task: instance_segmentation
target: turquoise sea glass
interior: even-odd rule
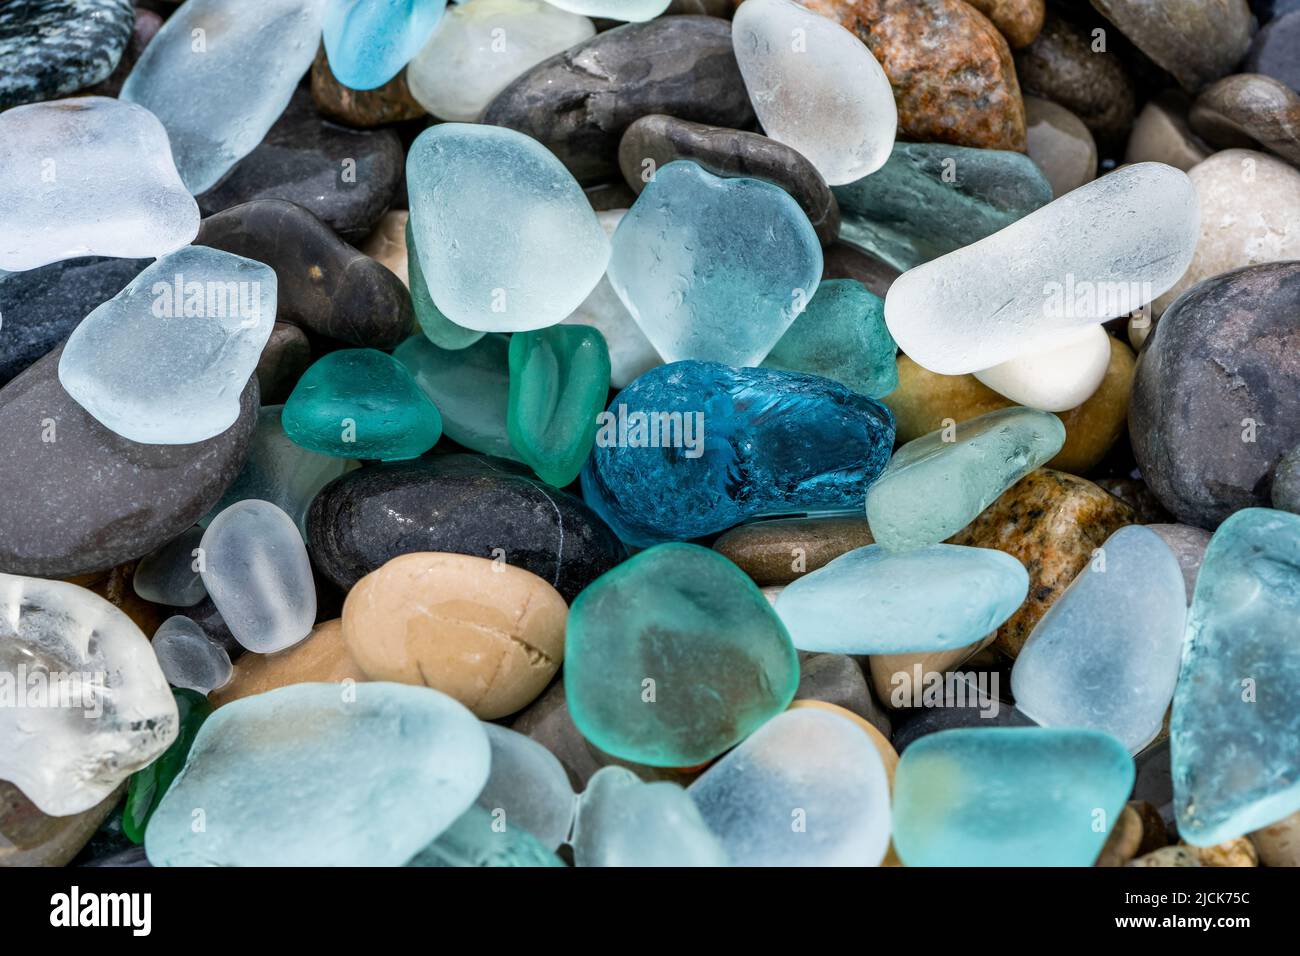
[[[394,77],[415,57],[434,30],[446,7],[446,0],[323,0],[325,7],[323,26],[323,40],[331,71],[339,82],[352,89],[369,90],[383,85]]]
[[[420,329],[433,344],[443,349],[454,350],[464,349],[484,336],[484,332],[465,328],[454,323],[442,313],[434,302],[421,271],[417,241],[408,218],[405,230],[408,267],[408,276],[413,307]]]

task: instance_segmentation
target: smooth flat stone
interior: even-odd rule
[[[402,865],[421,850],[469,807],[488,777],[490,750],[486,735],[470,713],[450,698],[428,688],[379,683],[356,684],[348,701],[334,684],[301,684],[237,701],[217,710],[200,729],[187,762],[155,812],[146,832],[145,850],[154,866],[217,865]],[[205,828],[192,827],[194,810],[202,810]]]
[[[396,276],[342,240],[312,212],[284,199],[259,199],[223,210],[203,220],[196,243],[257,260],[274,269],[281,303],[276,316],[311,332],[362,347],[391,349],[407,337],[416,321],[408,292]]]
[[[737,565],[761,587],[786,585],[807,573],[817,570],[844,553],[873,543],[866,517],[850,515],[805,518],[778,518],[745,523],[725,532],[714,541],[712,547]]]
[[[1188,618],[1187,647],[1174,702],[1170,731],[1175,803],[1179,832],[1187,842],[1203,848],[1278,822],[1300,809],[1296,761],[1300,725],[1294,708],[1288,703],[1300,678],[1300,659],[1295,646],[1294,619],[1300,608],[1300,517],[1270,509],[1247,508],[1228,518],[1215,533],[1206,552]]]
[[[690,161],[676,161],[659,170],[621,222],[614,236],[607,274],[611,285],[656,350],[669,362],[687,359],[750,366],[760,363],[814,296],[822,270],[821,247],[808,219],[787,192],[761,180],[716,177]]]
[[[626,556],[621,544],[597,516],[577,498],[541,483],[521,467],[500,459],[474,455],[440,455],[432,458],[360,469],[332,482],[315,498],[308,515],[309,546],[314,563],[328,579],[346,591],[362,577],[397,555],[418,551],[438,551],[501,559],[535,574],[555,587],[567,601]]]
[[[559,488],[574,482],[591,451],[610,386],[610,359],[602,335],[594,329],[576,326],[557,326],[513,335],[509,344],[510,385],[507,423],[511,444],[543,480]]]
[[[531,572],[487,559],[458,554],[416,552],[396,557],[359,581],[349,593],[343,609],[343,636],[354,660],[370,679],[429,686],[458,700],[482,719],[494,719],[516,712],[536,698],[554,676],[564,658],[566,604],[558,591]]]
[[[1197,192],[1201,213],[1201,229],[1194,256],[1182,278],[1153,304],[1157,314],[1161,314],[1178,296],[1203,280],[1252,265],[1300,259],[1300,169],[1267,154],[1250,150],[1228,149],[1215,154],[1187,172]]]
[[[1172,551],[1156,533],[1142,526],[1128,526],[1114,533],[1039,621],[1017,657],[1011,678],[1017,708],[1043,727],[1082,727],[1108,732],[1135,754],[1159,734],[1177,679],[1183,650],[1186,598],[1182,569]]]
[[[909,269],[985,238],[1048,203],[1053,198],[1050,184],[1042,172],[1023,154],[1009,151],[976,149],[933,143],[897,143],[884,167],[863,179],[834,189],[843,217],[842,238],[900,269]]]
[[[328,58],[322,46],[313,61],[310,72],[310,88],[313,105],[322,116],[346,126],[367,129],[425,117],[426,109],[414,97],[408,85],[406,70],[400,72],[389,81],[374,89],[364,90],[353,89],[340,82],[330,69]]]
[[[402,181],[404,158],[402,141],[392,129],[354,130],[325,121],[314,109],[307,88],[298,88],[273,125],[222,180],[196,197],[206,218],[231,207],[261,199],[282,199],[306,208],[349,243],[364,240],[394,200]]]
[[[768,369],[738,369],[712,363],[684,362],[654,368],[615,396],[597,434],[596,446],[582,474],[583,497],[624,540],[638,545],[709,535],[763,514],[857,510],[866,486],[882,471],[893,444],[893,419],[884,406],[824,378]]]
[[[1025,353],[973,374],[977,380],[1020,405],[1045,411],[1062,412],[1079,407],[1091,397],[1100,386],[1110,366],[1112,353],[1111,338],[1100,324],[1060,334],[1058,341],[1040,350]]]
[[[175,607],[188,607],[199,603],[207,594],[197,567],[197,553],[204,529],[197,524],[140,559],[132,576],[132,587],[139,597],[156,604]]]
[[[317,596],[310,563],[297,526],[286,513],[267,501],[248,500],[235,503],[218,514],[205,531],[200,545],[205,563],[202,574],[204,585],[233,636],[246,648],[263,654],[285,649],[307,637],[316,618]]]
[[[1050,730],[1039,728],[993,728],[956,730],[925,736],[903,751],[895,779],[893,842],[906,866],[1091,866],[1104,844],[1108,832],[1120,816],[1134,781],[1134,762],[1118,741],[1106,734],[1089,730]]]
[[[134,21],[132,4],[127,0],[17,0],[0,12],[0,59],[7,67],[0,81],[0,110],[28,103],[58,98],[104,80],[112,73],[127,45]]]
[[[29,270],[0,276],[0,368],[0,387],[60,344],[91,311],[117,294],[152,261],[147,259],[122,259],[93,257],[62,260]]]
[[[409,286],[413,308],[415,312],[419,329],[432,343],[442,349],[453,350],[465,349],[484,337],[484,332],[459,326],[443,314],[434,301],[421,268],[417,241],[408,215],[405,227],[405,240]]]
[[[89,809],[76,814],[55,816],[43,813],[13,784],[0,780],[0,868],[19,867],[60,867],[68,864],[94,839],[96,832],[120,801],[123,787],[117,789],[102,801]]]
[[[498,334],[489,334],[460,350],[440,348],[423,335],[412,336],[394,351],[393,356],[406,367],[418,385],[438,408],[446,437],[474,451],[521,461],[521,457],[511,444],[507,423],[510,381],[509,357],[510,337]]]
[[[708,826],[716,834],[733,866],[876,866],[882,861],[889,844],[891,822],[889,784],[884,764],[872,739],[849,718],[816,708],[800,708],[775,716],[709,769],[687,790]]]
[[[821,174],[811,162],[793,148],[775,139],[756,133],[707,125],[660,114],[653,114],[636,120],[625,130],[619,145],[619,166],[628,185],[638,196],[658,169],[676,160],[690,160],[714,175],[752,178],[772,183],[787,191],[800,205],[824,245],[832,243],[839,233],[840,215],[835,197]]]
[[[1066,108],[1051,101],[1037,97],[1027,96],[1025,102],[1027,129],[1027,151],[1030,158],[1041,169],[1051,185],[1053,198],[1057,198],[1096,178],[1098,157],[1095,140],[1085,124]]]
[[[717,839],[710,831],[687,791],[670,782],[642,782],[633,772],[622,767],[611,766],[600,769],[590,780],[578,803],[572,843],[576,865],[580,867],[657,867],[661,866],[690,867],[727,866],[727,857]]]
[[[413,95],[432,115],[450,122],[475,122],[495,97],[514,80],[543,61],[593,37],[596,30],[590,19],[541,0],[469,0],[450,6],[423,47],[410,62],[405,73]]]
[[[321,28],[323,3],[313,0],[200,0],[185,5],[169,18],[147,48],[122,88],[121,98],[149,109],[166,127],[177,169],[187,189],[196,195],[207,190],[255,148],[282,113],[315,54]]]
[[[0,114],[0,216],[7,224],[0,245],[0,271],[22,271],[60,260],[90,255],[136,258],[162,256],[191,242],[197,230],[197,205],[184,187],[167,150],[167,133],[156,117],[134,104],[96,96],[15,107]]]
[[[421,49],[443,15],[447,0],[405,0],[399,3],[370,3],[365,0],[324,0],[323,41],[331,69],[345,86],[359,90],[370,90],[381,86],[396,76]]]
[[[623,389],[644,372],[664,362],[615,291],[605,275],[580,306],[564,320],[563,324],[585,325],[597,329],[605,341],[610,360],[610,387]],[[626,213],[626,209],[597,211],[597,218],[608,237],[612,238],[617,227]]]
[[[219,501],[199,523],[205,527],[222,511],[238,502],[253,499],[266,501],[277,506],[294,520],[305,540],[307,510],[316,494],[327,484],[350,469],[352,463],[345,459],[316,453],[300,446],[288,437],[282,425],[283,406],[263,405],[260,409],[244,467]],[[181,605],[179,601],[161,601],[168,604]]]
[[[438,836],[436,840],[404,865],[411,867],[565,867],[564,862],[521,827],[498,828],[497,818],[477,804],[471,807]]]
[[[1095,550],[1119,527],[1136,522],[1131,507],[1084,479],[1045,468],[1030,473],[1010,488],[959,533],[950,539],[951,544],[997,548],[1017,558],[1030,573],[1030,585],[1025,604],[998,629],[996,648],[1007,657],[1015,658],[1040,618],[1090,560]]]
[[[1043,25],[1045,14],[1045,0],[967,0],[970,4],[990,19],[1013,48],[1021,48],[1033,42]]]
[[[903,551],[935,544],[963,529],[1013,484],[1051,458],[1062,446],[1066,432],[1060,420],[1050,413],[1015,407],[990,413],[919,438],[898,449],[879,478],[867,488],[866,511],[875,541],[889,551]]]
[[[1047,12],[1041,32],[1029,46],[1015,54],[1015,70],[1022,92],[1058,103],[1079,117],[1089,129],[1103,152],[1122,143],[1132,124],[1136,106],[1136,91],[1125,60],[1112,49],[1094,50],[1092,20],[1069,15],[1062,6],[1054,5]]]
[[[0,711],[0,737],[7,743],[0,755],[0,777],[15,784],[42,813],[59,816],[83,813],[105,799],[134,771],[148,764],[170,744],[177,732],[177,709],[147,639],[125,614],[89,590],[72,584],[0,573],[0,695],[7,703]]]
[[[1258,74],[1239,74],[1223,78],[1203,91],[1197,99],[1189,116],[1189,123],[1194,131],[1208,141],[1217,145],[1250,148],[1257,146],[1273,152],[1294,165],[1300,165],[1300,94],[1274,78]]]
[[[58,380],[71,397],[104,426],[130,441],[158,445],[187,445],[214,438],[233,426],[241,415],[240,395],[253,374],[274,322],[277,299],[276,274],[262,262],[203,247],[188,246],[154,262],[116,296],[94,310],[76,327],[62,350],[58,365]],[[148,354],[151,363],[142,370],[137,359]]]
[[[1191,0],[1171,6],[1153,6],[1140,0],[1095,0],[1093,6],[1113,23],[1130,40],[1157,65],[1171,73],[1184,88],[1194,92],[1234,70],[1248,49],[1256,27],[1247,0]]]
[[[1300,7],[1295,7],[1292,11],[1269,22],[1255,35],[1242,66],[1242,72],[1267,75],[1284,83],[1295,91],[1300,91],[1300,15]]]
[[[849,552],[786,586],[777,599],[776,609],[799,650],[853,655],[943,651],[969,645],[999,627],[1024,602],[1029,583],[1027,572],[1017,559],[997,550],[940,544],[895,554],[876,544]],[[940,591],[932,587],[936,581],[946,582]]]
[[[889,80],[873,53],[853,33],[833,21],[789,0],[751,0],[737,9],[732,22],[733,49],[758,119],[768,136],[792,147],[807,157],[831,186],[853,182],[878,170],[888,160],[899,118]]]
[[[297,381],[311,363],[311,346],[304,332],[296,325],[277,320],[273,325],[270,335],[259,359],[255,373],[262,399],[267,404],[282,405],[288,397]]]
[[[538,142],[517,132],[493,126],[447,123],[425,130],[412,145],[407,162],[411,210],[410,224],[417,241],[421,272],[439,312],[456,324],[481,331],[527,331],[558,323],[582,303],[601,278],[609,258],[609,241],[576,182],[558,160]],[[485,203],[508,203],[513,212],[510,223],[480,215]]]
[[[188,689],[175,689],[173,693],[178,715],[178,731],[175,739],[157,759],[131,776],[120,819],[121,831],[131,844],[142,845],[148,822],[168,788],[183,766],[199,729],[211,714],[212,709],[203,693]]]
[[[552,151],[583,185],[618,176],[617,154],[620,136],[635,119],[651,114],[665,114],[692,121],[742,130],[753,125],[754,113],[732,50],[729,22],[718,17],[666,16],[644,23],[634,23],[605,31],[538,64],[508,85],[487,107],[482,122],[516,129],[530,136]]]
[[[897,388],[897,346],[884,323],[883,300],[854,279],[822,280],[807,307],[795,320],[763,361],[763,367],[813,374],[834,380],[856,392],[872,398],[880,398]]]
[[[222,646],[211,641],[201,627],[186,617],[178,615],[170,618],[155,632],[151,643],[165,677],[172,687],[192,690],[204,695],[228,682],[233,671],[229,656]]]
[[[903,351],[924,367],[945,375],[973,372],[1050,344],[1063,333],[1129,313],[1171,288],[1191,262],[1200,230],[1196,193],[1186,174],[1167,166],[1151,163],[1125,167],[1069,193],[980,242],[908,271],[890,287],[884,312],[891,332]]]
[[[991,22],[966,3],[955,0],[926,0],[920,4],[907,0],[813,0],[808,9],[837,21],[860,38],[883,68],[893,87],[898,111],[898,136],[902,139],[996,149],[1023,150],[1025,145],[1024,113],[1017,86],[1016,73],[1007,43]]]
[[[57,371],[62,349],[56,349],[0,390],[0,432],[8,436],[7,453],[0,461],[0,486],[7,490],[0,498],[0,567],[10,572],[50,576],[67,576],[106,569],[146,554],[188,529],[215,503],[242,467],[255,422],[258,399],[258,384],[251,377],[241,393],[239,416],[234,425],[215,437],[190,445],[143,445],[128,440],[104,427],[70,397],[59,383]],[[61,516],[58,522],[49,521],[51,513]]]
[[[343,639],[341,618],[317,624],[305,639],[289,648],[269,654],[248,652],[238,658],[230,681],[222,687],[214,690],[209,699],[214,707],[220,707],[233,701],[293,684],[310,683],[333,683],[341,686],[348,682],[355,683],[368,679],[353,659]]]
[[[1126,146],[1125,163],[1160,162],[1188,171],[1209,156],[1211,151],[1192,131],[1188,123],[1191,101],[1179,91],[1168,89],[1147,102],[1134,123]]]
[[[687,544],[664,544],[640,553],[592,583],[573,603],[566,635],[565,687],[572,719],[589,742],[615,757],[652,766],[689,767],[708,761],[736,744],[790,704],[798,681],[798,660],[785,628],[757,587],[725,558],[707,549]]]
[[[388,354],[373,349],[345,349],[326,354],[306,371],[284,405],[280,420],[285,433],[293,442],[312,452],[343,458],[399,460],[417,457],[432,448],[442,434],[442,422],[437,409],[404,366]]]
[[[1286,344],[1295,340],[1300,324],[1295,304],[1300,293],[1300,263],[1263,264],[1209,279],[1190,291],[1165,313],[1139,357],[1129,416],[1130,439],[1142,476],[1163,505],[1183,523],[1212,529],[1239,508],[1268,505],[1268,479],[1277,461],[1300,442],[1300,360]]]

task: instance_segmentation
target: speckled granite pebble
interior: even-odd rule
[[[103,80],[113,72],[130,38],[135,20],[131,0],[8,0],[0,8],[0,110],[23,104],[56,99]]]

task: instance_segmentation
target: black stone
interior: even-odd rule
[[[482,122],[523,131],[549,148],[583,185],[618,176],[618,142],[626,128],[639,117],[657,113],[738,130],[754,125],[755,118],[733,51],[729,21],[708,16],[668,16],[642,23],[632,23],[604,32],[541,63],[511,83],[488,106]]]
[[[348,591],[360,578],[398,555],[415,552],[450,552],[503,560],[538,575],[556,588],[567,601],[626,556],[622,545],[608,528],[582,501],[531,476],[529,471],[504,459],[468,454],[448,454],[397,463],[367,466],[335,479],[320,492],[307,512],[308,548],[315,565],[337,586]]]
[[[89,415],[62,389],[56,373],[62,347],[48,354],[0,390],[0,434],[5,437],[0,459],[0,572],[61,578],[103,570],[145,555],[190,527],[218,501],[243,466],[255,422],[259,394],[254,376],[242,392],[239,419],[222,434],[192,445],[149,445],[132,442],[110,431]]]
[[[1284,83],[1294,91],[1300,92],[1300,9],[1272,21],[1255,36],[1242,68],[1242,72],[1268,75]]]
[[[1250,0],[1250,6],[1261,24],[1266,24],[1272,20],[1294,11],[1300,10],[1300,0]]]
[[[661,114],[640,117],[623,134],[619,149],[619,164],[627,184],[639,194],[646,184],[648,174],[675,160],[691,160],[718,176],[755,178],[777,185],[794,197],[808,217],[823,245],[833,242],[839,234],[840,214],[836,198],[819,172],[801,153],[762,134],[697,123]]]
[[[901,273],[897,268],[855,246],[838,240],[823,250],[823,279],[853,279],[863,284],[872,292],[883,299],[892,283]]]
[[[0,109],[62,97],[108,78],[122,56],[136,20],[131,0],[6,0],[0,4]]]
[[[5,384],[64,341],[90,312],[119,293],[154,260],[83,257],[56,262],[27,271],[8,274],[0,280],[0,385]]]
[[[358,242],[365,238],[392,203],[404,171],[405,156],[399,136],[391,130],[353,130],[324,120],[316,113],[306,86],[299,87],[281,118],[271,128],[262,142],[216,185],[196,198],[202,214],[207,217],[236,205],[258,199],[284,199],[307,208],[347,241]]]
[[[330,227],[302,206],[280,199],[262,199],[229,208],[203,220],[194,244],[211,247],[263,262],[275,271],[277,279],[277,320],[287,321],[312,332],[355,345],[385,350],[394,348],[409,335],[416,322],[410,296],[403,282],[386,267],[342,241]]]
[[[311,348],[306,334],[298,327],[290,323],[277,320],[259,359],[256,370],[262,405],[284,404],[301,375],[311,362]]]
[[[982,709],[973,692],[964,705],[960,699],[946,698],[942,706],[910,709],[894,713],[891,743],[900,755],[915,741],[929,734],[951,729],[1001,727],[1030,727],[1038,725],[1011,704],[998,701],[994,710],[991,702]]]
[[[1163,505],[1182,522],[1212,530],[1233,512],[1246,507],[1269,507],[1272,475],[1279,461],[1300,443],[1300,261],[1252,266],[1206,280],[1185,293],[1168,308],[1139,356],[1129,410],[1129,430],[1134,452],[1144,480]]]

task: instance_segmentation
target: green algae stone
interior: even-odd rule
[[[511,444],[507,424],[510,385],[509,356],[510,339],[506,335],[490,333],[470,345],[456,350],[438,347],[423,335],[411,336],[392,353],[408,370],[441,413],[444,435],[473,451],[519,461],[523,460]]]
[[[131,776],[122,815],[123,833],[135,844],[143,844],[147,823],[170,785],[184,764],[199,729],[212,713],[212,709],[205,695],[189,689],[175,688],[173,692],[178,710],[179,727],[176,739],[155,761]]]
[[[1011,485],[1053,457],[1064,444],[1065,429],[1060,419],[1051,413],[1017,406],[998,410],[921,436],[898,449],[879,478],[866,491],[866,514],[875,542],[890,551],[910,550],[942,542],[966,526]]]
[[[627,761],[651,766],[688,767],[699,765],[723,753],[789,705],[799,680],[798,657],[787,631],[760,590],[743,572],[719,553],[693,544],[671,543],[648,548],[594,581],[573,601],[566,630],[565,689],[572,720],[587,739],[603,752]]]
[[[405,233],[408,264],[409,287],[413,306],[419,327],[432,343],[443,349],[454,350],[464,349],[481,339],[486,333],[465,328],[454,323],[439,310],[434,302],[421,269],[413,231],[408,217]]]
[[[509,387],[508,426],[510,443],[544,481],[561,488],[575,480],[593,447],[599,415],[604,409],[609,390],[611,366],[606,343],[598,330],[584,325],[558,325],[539,330],[515,333],[509,344]]]
[[[822,280],[804,312],[798,316],[763,362],[763,367],[813,374],[834,380],[858,393],[873,398],[885,396],[898,387],[897,346],[885,323],[883,300],[853,279]]]
[[[344,349],[327,354],[307,369],[287,400],[280,417],[285,433],[298,445],[321,454],[358,459],[401,460],[417,457],[432,448],[443,432],[439,410],[417,384],[404,365],[386,353],[371,349]]]

